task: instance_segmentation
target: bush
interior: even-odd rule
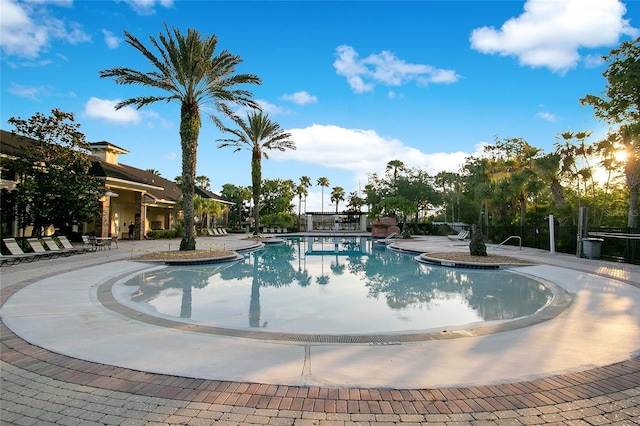
[[[172,239],[181,237],[181,232],[180,232],[176,229],[173,229],[169,230],[154,230],[147,233],[147,238],[150,239]]]

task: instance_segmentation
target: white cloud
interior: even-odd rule
[[[114,49],[118,48],[121,42],[121,39],[115,35],[115,34],[110,31],[103,29],[102,32],[103,33],[105,42],[110,49]]]
[[[536,117],[543,119],[550,122],[554,122],[558,121],[558,117],[551,113],[547,112],[540,112],[536,114]]]
[[[51,92],[51,88],[46,86],[30,86],[20,85],[12,82],[8,90],[11,94],[36,101],[40,101],[41,96],[48,96]]]
[[[120,124],[137,123],[141,122],[141,115],[139,111],[129,106],[116,110],[114,106],[121,101],[118,99],[112,100],[93,97],[85,104],[84,112],[88,117],[102,119]]]
[[[173,0],[124,0],[134,11],[140,15],[150,15],[155,14],[155,9],[156,5],[158,5],[165,8],[169,8],[173,6]]]
[[[392,160],[401,160],[408,167],[422,169],[433,175],[441,171],[458,171],[466,158],[471,155],[480,153],[483,149],[479,146],[476,153],[457,152],[449,153],[442,152],[428,154],[405,144],[398,139],[382,137],[372,130],[348,129],[333,125],[321,125],[315,124],[302,129],[289,129],[296,146],[296,150],[288,150],[284,152],[274,151],[269,157],[276,161],[292,160],[305,163],[352,172],[357,178],[366,180],[366,176],[371,173],[384,173],[387,163]]]
[[[603,64],[604,60],[602,56],[600,55],[595,55],[589,54],[585,56],[583,61],[586,68],[596,68]]]
[[[5,55],[29,58],[36,58],[48,49],[52,41],[61,40],[74,44],[90,41],[90,37],[84,32],[81,25],[77,23],[62,21],[51,16],[42,2],[17,2],[13,0],[2,0],[2,7],[0,7],[0,46]],[[54,2],[58,5],[66,6],[70,4],[66,2]]]
[[[623,19],[626,9],[623,3],[619,0],[527,0],[522,14],[505,22],[499,30],[492,27],[483,27],[473,30],[470,39],[472,48],[483,53],[518,57],[520,64],[534,67],[546,67],[554,72],[563,73],[576,67],[581,58],[578,49],[608,46],[616,44],[622,35],[635,36],[640,32],[629,24],[629,20]]]
[[[333,64],[337,74],[345,77],[354,92],[359,93],[372,91],[377,83],[389,86],[399,86],[414,81],[421,85],[432,83],[455,83],[460,77],[455,71],[441,69],[428,65],[407,63],[388,51],[383,51],[378,54],[373,54],[361,59],[353,47],[347,45],[343,45],[336,48],[336,59]]]
[[[305,91],[300,91],[290,94],[284,94],[282,97],[283,100],[290,101],[298,105],[304,105],[312,103],[317,103],[318,101],[317,97],[312,95]]]

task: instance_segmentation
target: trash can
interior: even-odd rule
[[[583,252],[585,256],[589,259],[599,259],[601,250],[601,246],[604,240],[600,238],[582,238],[583,246]]]

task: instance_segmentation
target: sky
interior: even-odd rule
[[[218,38],[217,51],[226,50],[243,58],[236,72],[258,74],[263,84],[246,86],[270,118],[291,134],[297,150],[269,152],[269,159],[262,162],[263,179],[299,179],[306,174],[312,181],[306,211],[334,210],[328,197],[332,187],[341,186],[347,194],[364,188],[371,173],[383,174],[388,161],[396,160],[434,175],[441,171],[457,172],[468,156],[481,155],[484,146],[506,138],[519,138],[550,153],[560,132],[591,130],[593,141],[605,136],[608,127],[596,119],[590,106],[581,106],[579,100],[588,94],[603,95],[605,86],[603,57],[622,42],[640,37],[640,2],[635,0],[417,1],[287,1],[75,0],[0,0],[0,128],[10,131],[9,117],[28,118],[39,112],[48,115],[54,107],[74,114],[89,142],[108,141],[130,152],[120,156],[120,163],[157,171],[170,180],[181,174],[178,103],[160,103],[115,111],[114,105],[125,98],[163,94],[146,87],[117,85],[112,79],[100,79],[99,71],[124,66],[148,73],[154,69],[147,59],[125,42],[123,31],[129,32],[154,52],[150,39],[164,32],[164,25],[185,32],[188,27]],[[197,174],[208,176],[216,193],[227,183],[250,186],[250,151],[218,148],[219,139],[229,137],[217,129],[205,111],[199,139]],[[329,179],[330,188],[324,190],[324,207],[321,187],[314,185],[321,176]]]

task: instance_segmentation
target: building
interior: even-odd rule
[[[144,170],[120,163],[119,156],[130,152],[107,141],[90,143],[92,168],[89,172],[101,180],[105,189],[105,195],[100,198],[101,212],[93,223],[78,224],[74,231],[83,234],[94,234],[98,236],[116,236],[121,239],[129,239],[129,226],[133,225],[133,239],[144,239],[150,230],[167,230],[172,228],[181,214],[179,207],[181,192],[176,183]],[[4,160],[19,157],[31,140],[0,129],[0,155]],[[216,194],[201,188],[196,188],[196,195],[215,200],[226,206],[220,225],[225,226],[228,208],[232,203],[224,200]],[[15,187],[17,177],[2,169],[0,188],[6,188],[10,190]],[[2,236],[18,236],[18,223],[2,223]],[[56,230],[46,230],[46,234],[51,234]]]

